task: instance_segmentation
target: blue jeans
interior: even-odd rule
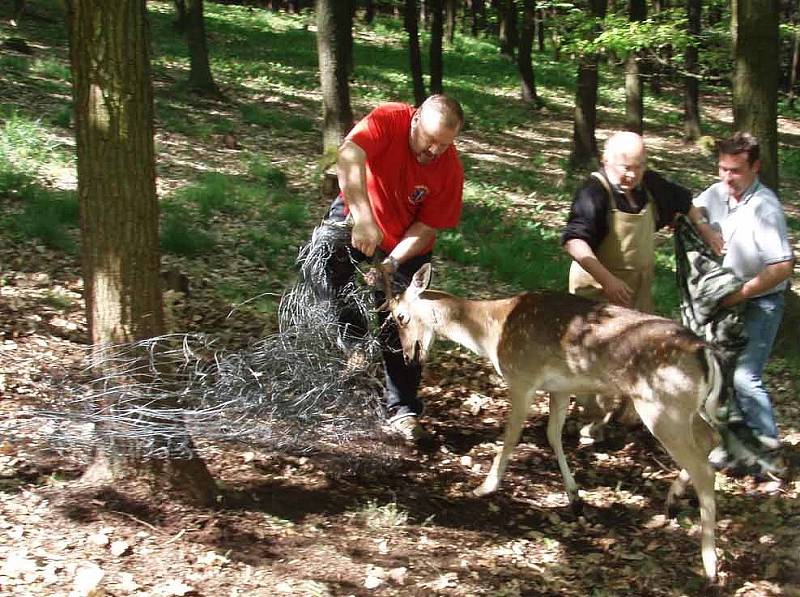
[[[745,423],[758,435],[778,439],[778,432],[770,398],[762,380],[763,371],[770,353],[782,319],[784,308],[784,292],[778,292],[748,300],[744,312],[744,324],[748,339],[745,347],[739,355],[736,364],[733,381],[737,406],[743,416]]]

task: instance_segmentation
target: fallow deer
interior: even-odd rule
[[[443,336],[489,359],[508,385],[511,407],[502,448],[498,453],[484,482],[474,491],[479,497],[497,491],[508,461],[519,439],[532,400],[537,391],[548,392],[550,411],[546,436],[556,455],[571,506],[580,507],[578,489],[566,461],[562,443],[562,433],[570,398],[572,394],[595,393],[630,397],[642,421],[682,468],[667,495],[668,508],[682,495],[689,480],[693,483],[700,503],[702,559],[706,576],[712,582],[716,577],[714,472],[706,459],[717,438],[708,413],[714,413],[723,379],[716,358],[705,342],[674,321],[613,305],[599,303],[565,293],[529,293],[498,300],[469,300],[429,289],[431,266],[427,263],[414,276],[411,284],[403,294],[393,298],[387,284],[387,307],[397,325],[405,358],[423,361],[435,336]]]

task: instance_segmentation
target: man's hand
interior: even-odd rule
[[[367,256],[371,257],[381,242],[383,238],[382,232],[372,219],[364,220],[354,223],[351,234],[351,242],[352,246]]]
[[[371,267],[363,276],[366,283],[371,286],[378,288],[383,288],[385,277],[390,276],[395,271],[391,262],[385,260],[385,261],[377,265]]]
[[[699,224],[697,229],[706,244],[713,250],[716,255],[722,255],[724,251],[724,241],[722,235],[711,226],[708,224]]]
[[[625,283],[615,276],[611,275],[608,281],[602,286],[603,292],[609,300],[610,302],[627,307],[630,306],[631,300],[633,293],[632,289]]]

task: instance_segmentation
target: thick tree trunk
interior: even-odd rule
[[[589,54],[579,57],[578,63],[577,86],[574,116],[572,148],[570,159],[570,165],[574,168],[580,168],[592,165],[598,156],[596,136],[595,137],[598,76],[598,58],[596,54]],[[607,0],[590,0],[590,16],[594,19],[601,19],[605,17]],[[592,35],[596,36],[599,31],[599,27],[594,27]]]
[[[627,130],[641,134],[643,130],[643,89],[640,68],[640,58],[637,52],[630,52],[626,58],[625,69],[626,111],[625,123]],[[646,6],[644,0],[630,0],[629,7],[629,17],[632,22],[642,22],[646,17]]]
[[[443,22],[444,18],[443,11],[442,0],[430,0],[429,4],[431,13],[430,67],[430,86],[431,94],[439,94],[443,93],[443,37],[444,29]]]
[[[686,5],[688,19],[687,24],[687,31],[689,39],[684,56],[685,66],[687,73],[684,79],[684,138],[688,141],[695,141],[702,135],[700,120],[699,98],[698,59],[698,47],[701,22],[701,0],[687,0]]]
[[[153,98],[150,74],[145,0],[69,0],[67,4],[76,135],[78,183],[84,287],[89,335],[96,355],[101,361],[109,346],[159,335],[164,331],[159,272],[158,209],[155,181],[153,111]],[[192,458],[168,462],[169,471],[159,476],[194,501],[209,504],[215,499],[215,485],[203,462],[192,452]],[[110,452],[111,466],[101,449],[90,476],[104,470],[106,477],[131,470],[116,452]],[[151,462],[147,468],[154,473],[154,466]]]
[[[409,39],[409,55],[415,103],[418,106],[422,104],[426,97],[423,74],[418,28],[418,13],[416,4],[416,0],[405,0],[405,14],[404,23]]]
[[[737,131],[749,132],[759,138],[761,148],[761,166],[760,177],[765,184],[778,192],[778,165],[777,100],[779,65],[779,37],[778,0],[735,0],[737,6],[733,26],[736,30],[735,61],[733,83],[733,102],[734,126]]]
[[[521,78],[521,95],[523,100],[528,103],[538,106],[539,102],[535,81],[535,74],[532,59],[533,42],[535,25],[535,0],[523,0],[523,15],[517,63]]]
[[[352,22],[352,6],[350,0],[316,0],[317,34],[317,41],[322,97],[323,133],[323,150],[325,155],[334,154],[353,124],[353,115],[350,100],[348,79]]]
[[[203,95],[217,97],[221,95],[213,79],[210,67],[204,23],[203,8],[203,0],[185,0],[187,11],[187,24],[186,31],[190,60],[189,87],[194,91]]]

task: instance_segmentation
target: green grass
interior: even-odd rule
[[[22,213],[3,219],[3,227],[19,240],[37,239],[50,248],[73,254],[77,252],[77,230],[79,222],[79,214],[77,198],[74,192],[53,191],[29,185],[19,196],[24,201]]]
[[[160,246],[164,252],[187,257],[195,257],[209,253],[216,248],[217,242],[213,235],[205,231],[191,221],[191,216],[186,210],[173,207],[164,210],[165,214],[161,221],[160,238]]]

